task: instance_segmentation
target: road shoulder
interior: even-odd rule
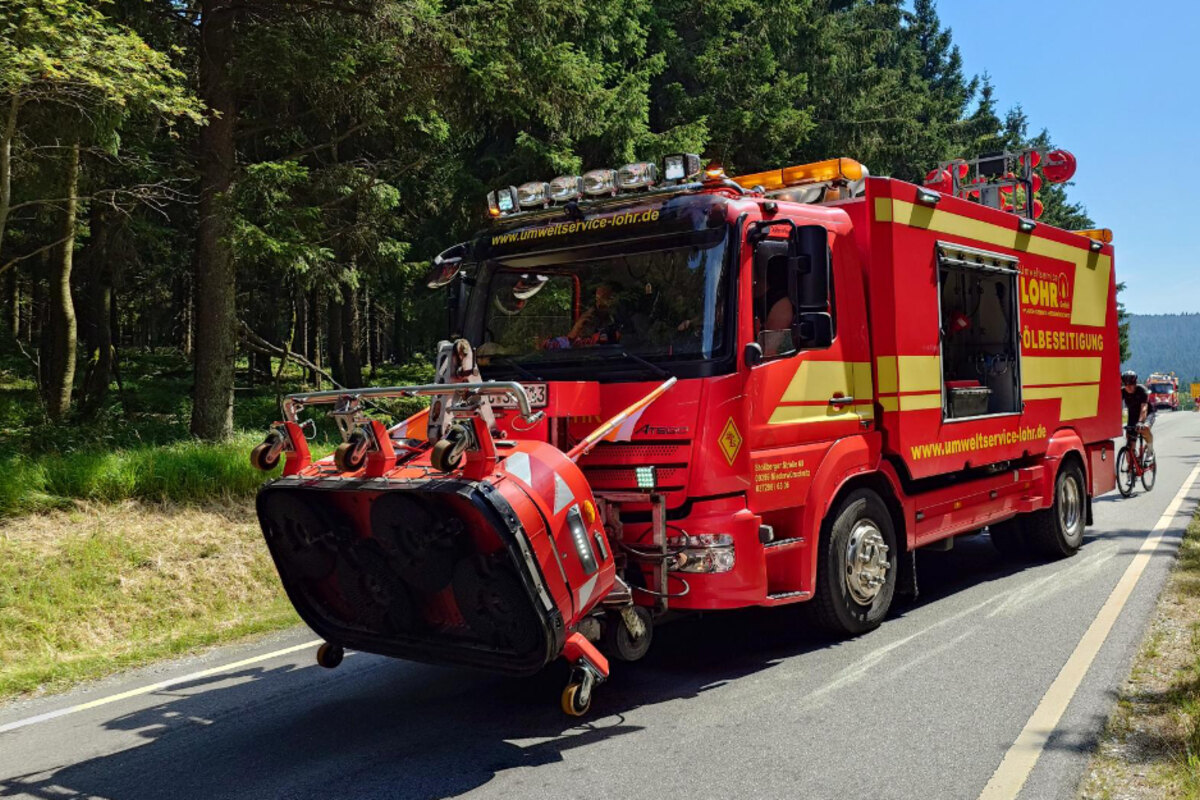
[[[1178,559],[1163,590],[1129,676],[1119,691],[1117,702],[1087,768],[1079,795],[1086,800],[1126,798],[1133,800],[1158,800],[1165,797],[1200,798],[1200,515],[1195,516],[1180,546]]]

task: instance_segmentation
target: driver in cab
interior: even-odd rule
[[[792,351],[792,326],[794,310],[789,293],[786,267],[773,265],[769,268],[754,270],[753,290],[754,336],[763,349],[763,355],[769,357]]]
[[[567,339],[577,346],[615,343],[620,340],[620,326],[617,320],[617,288],[612,282],[603,282],[596,287],[593,304],[583,311],[567,334]]]

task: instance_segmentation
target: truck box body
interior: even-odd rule
[[[1119,350],[1112,255],[1092,251],[1089,239],[1042,224],[1022,233],[1016,215],[945,195],[933,206],[918,203],[914,185],[886,179],[869,179],[865,198],[844,205],[853,222],[866,277],[877,407],[885,452],[902,462],[910,477],[918,479],[1045,454],[1051,435],[1067,426],[1085,442],[1100,442],[1114,435],[1120,426]],[[990,406],[985,413],[953,417],[955,395],[985,395]],[[950,316],[967,315],[970,327],[957,331]],[[967,285],[965,308],[956,290],[955,282]]]

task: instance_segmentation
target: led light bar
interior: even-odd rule
[[[824,161],[733,177],[733,180],[744,188],[751,189],[759,187],[767,191],[811,183],[846,182],[858,181],[867,176],[868,172],[862,164],[850,158],[837,158]]]
[[[635,473],[637,488],[642,489],[654,489],[656,486],[656,471],[654,466],[636,466]]]

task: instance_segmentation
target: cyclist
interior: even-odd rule
[[[1127,425],[1136,428],[1146,442],[1147,448],[1152,451],[1153,447],[1153,437],[1151,430],[1155,417],[1155,410],[1151,408],[1149,400],[1149,393],[1145,386],[1138,384],[1138,374],[1132,370],[1128,370],[1122,373],[1122,396],[1128,412]]]

